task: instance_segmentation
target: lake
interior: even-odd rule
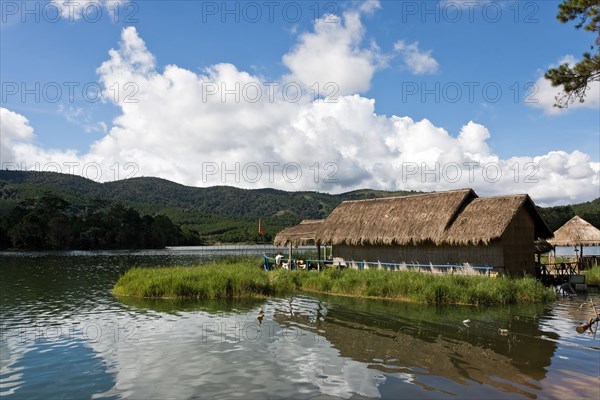
[[[576,333],[575,327],[594,313],[585,295],[559,299],[555,304],[484,308],[463,306],[443,307],[303,294],[260,301],[213,301],[193,302],[115,298],[109,292],[120,275],[133,266],[192,265],[219,255],[222,249],[176,248],[150,251],[0,253],[1,343],[0,396],[13,399],[80,398],[182,399],[193,398],[227,399],[234,398],[390,398],[446,399],[451,398],[527,399],[544,398],[600,398],[600,335]],[[591,298],[600,305],[599,292],[591,292]],[[261,309],[266,313],[262,321],[257,318]]]
[[[574,246],[556,246],[555,253],[556,256],[573,256],[576,254]],[[583,246],[583,252],[585,256],[595,255],[600,257],[600,246]],[[579,245],[577,249],[579,252]]]

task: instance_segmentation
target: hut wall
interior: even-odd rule
[[[534,274],[535,235],[534,220],[528,211],[523,207],[521,207],[504,232],[501,239],[503,246],[504,267],[506,272],[515,275],[522,275],[523,273]]]
[[[498,242],[486,245],[451,246],[447,245],[437,246],[432,244],[416,246],[375,246],[369,245],[363,246],[337,245],[333,246],[333,256],[342,258],[346,260],[398,263],[445,264],[461,265],[467,263],[473,266],[485,266],[500,267],[504,265],[502,244]]]

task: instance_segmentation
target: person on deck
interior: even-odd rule
[[[279,252],[275,258],[275,263],[277,267],[282,267],[283,256],[281,252]]]

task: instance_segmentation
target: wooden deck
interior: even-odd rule
[[[581,275],[580,270],[580,266],[578,262],[563,262],[561,263],[543,264],[536,266],[536,277],[544,283],[547,284],[558,285],[571,282],[574,276]]]

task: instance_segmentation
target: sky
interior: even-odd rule
[[[449,190],[470,187],[483,197],[527,192],[538,205],[556,205],[590,201],[600,196],[600,82],[591,84],[585,101],[560,110],[552,105],[561,88],[553,88],[543,76],[548,67],[575,62],[593,45],[594,35],[555,20],[559,1],[366,1],[350,2],[282,1],[129,1],[125,0],[27,1],[0,1],[0,162],[2,169],[52,171],[77,174],[101,182],[152,175],[192,186],[228,185],[251,189],[268,187],[291,191],[306,190],[334,193],[366,188],[389,190]]]

